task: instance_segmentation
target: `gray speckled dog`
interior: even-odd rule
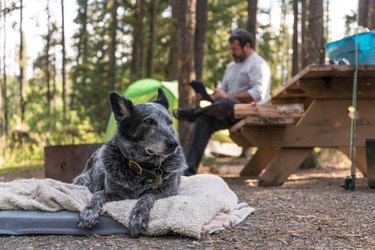
[[[81,211],[78,221],[78,226],[82,228],[90,228],[97,224],[103,206],[105,202],[129,199],[139,199],[131,213],[129,228],[131,236],[137,236],[147,229],[151,209],[155,200],[177,194],[181,175],[187,167],[186,162],[175,131],[173,127],[172,120],[168,112],[168,101],[162,89],[158,89],[158,94],[156,102],[134,105],[131,101],[112,91],[109,96],[112,110],[117,124],[117,130],[111,141],[105,144],[94,153],[88,161],[83,172],[73,180],[75,184],[87,186],[94,195],[86,208]]]

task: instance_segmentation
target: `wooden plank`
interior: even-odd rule
[[[59,180],[65,182],[71,183],[76,176],[81,173],[84,168],[87,161],[94,151],[95,151],[103,144],[81,144],[79,145],[70,145],[48,146],[44,148],[45,160],[45,177],[54,179]]]
[[[348,108],[351,104],[351,100],[314,100],[306,110],[305,115],[298,123],[298,125],[319,125],[317,126],[325,125],[346,127],[350,127],[350,120],[348,116]]]
[[[357,109],[360,115],[360,118],[367,121],[370,124],[375,124],[375,99],[370,99],[366,100],[358,100],[357,105]],[[358,122],[357,123],[358,125]]]
[[[279,126],[292,125],[296,123],[295,119],[293,118],[270,118],[250,117],[248,116],[241,120],[230,128],[229,130],[231,134],[235,134],[236,133],[241,134],[242,132],[242,127],[247,126],[266,126],[264,125]]]
[[[356,167],[366,178],[367,174],[367,167],[366,152],[366,148],[364,147],[356,147]],[[350,158],[350,148],[348,147],[340,147],[339,150],[340,150]]]
[[[300,82],[300,87],[306,95],[312,98],[321,99],[352,99],[353,83],[353,78],[334,78],[330,81],[326,81],[322,78],[314,78],[312,79],[306,79]],[[358,99],[375,98],[375,79],[370,80],[366,78],[367,79],[362,79],[358,79],[357,95]]]
[[[350,127],[317,126],[310,126],[297,126],[275,127],[268,126],[258,127],[242,127],[242,133],[244,136],[252,145],[262,147],[338,147],[344,147],[349,145]],[[372,126],[361,126],[357,127],[357,136],[356,145],[361,146],[365,146],[365,140],[368,138],[375,137],[375,126],[371,125]]]
[[[267,125],[272,126],[280,126],[291,125],[296,123],[294,118],[264,118],[251,116],[251,117],[248,116],[243,119],[244,122],[243,122],[242,126],[263,126]]]
[[[250,142],[241,134],[237,132],[232,132],[230,133],[230,137],[238,146],[245,147],[250,147],[252,146]]]
[[[243,170],[241,171],[240,176],[245,176],[254,177],[259,175],[263,169],[265,169],[270,162],[280,149],[278,148],[268,148],[260,147],[260,149],[259,147],[254,155],[253,155],[245,166]]]
[[[354,65],[309,65],[292,78],[289,80],[278,89],[273,96],[273,98],[279,98],[283,95],[285,97],[285,90],[291,88],[295,88],[296,86],[300,86],[301,83],[307,79],[316,78],[328,77],[335,78],[344,78],[353,79],[354,69]],[[374,82],[375,78],[375,65],[358,65],[358,78],[369,78],[370,82]]]
[[[234,106],[235,118],[239,119],[248,116],[255,116],[267,118],[299,118],[303,116],[304,112],[304,108],[303,104],[298,103],[296,104],[292,104],[270,105],[264,105],[242,104],[238,104]]]
[[[279,186],[283,184],[288,178],[301,164],[311,152],[312,148],[281,148],[266,168],[264,172],[259,176],[259,180],[258,185],[261,186]]]

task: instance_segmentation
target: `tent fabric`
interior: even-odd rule
[[[143,79],[136,81],[130,85],[123,93],[124,96],[129,99],[135,104],[139,104],[156,100],[157,94],[157,89],[162,88],[166,95],[170,104],[169,111],[171,114],[173,110],[178,107],[178,85],[177,81],[168,82],[160,81],[154,79],[146,78],[148,79]],[[104,139],[106,142],[110,140],[116,129],[116,123],[112,113],[107,127]]]

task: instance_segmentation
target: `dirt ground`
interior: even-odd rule
[[[251,215],[238,226],[224,230],[198,240],[174,235],[159,237],[148,237],[132,238],[126,235],[104,236],[4,236],[0,236],[0,249],[147,249],[375,249],[375,190],[368,187],[366,179],[360,176],[357,180],[357,190],[353,192],[344,190],[341,186],[345,177],[349,172],[348,166],[340,164],[327,165],[321,168],[298,170],[282,187],[262,188],[257,186],[257,180],[237,177],[246,159],[232,159],[228,158],[200,169],[201,173],[208,172],[222,175],[240,199],[256,209],[255,213]],[[15,175],[0,176],[0,181],[8,181],[16,178],[43,177],[42,169],[26,172],[22,172]]]

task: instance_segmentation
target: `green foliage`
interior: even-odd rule
[[[109,47],[111,35],[111,0],[79,0],[77,4],[77,13],[74,21],[78,28],[73,37],[74,57],[67,60],[67,84],[68,108],[65,120],[63,114],[61,78],[56,58],[61,51],[60,44],[61,40],[60,28],[52,20],[50,49],[47,68],[46,45],[33,62],[33,73],[31,79],[25,79],[25,92],[26,110],[24,123],[20,123],[19,94],[19,84],[16,76],[8,76],[7,110],[9,115],[7,145],[0,162],[8,166],[16,164],[26,164],[43,159],[43,147],[49,145],[101,142],[110,114],[108,102],[109,82]],[[221,80],[227,66],[232,60],[228,45],[228,38],[231,31],[237,28],[246,28],[247,16],[247,1],[235,0],[222,1],[210,0],[208,2],[203,79],[209,88],[214,88],[217,82]],[[287,31],[289,27],[284,23],[280,30],[275,31],[269,18],[266,22],[258,23],[257,50],[270,64],[272,75],[272,89],[277,88],[290,74],[291,56],[288,51],[291,40]],[[135,1],[119,1],[116,58],[116,90],[122,92],[131,82],[132,43],[135,24]],[[172,22],[170,0],[157,0],[156,41],[153,60],[154,68],[153,78],[164,80],[176,80],[167,78],[169,54],[175,52],[170,50],[172,33],[175,32]],[[141,78],[146,77],[147,46],[150,39],[150,25],[151,17],[149,10],[152,0],[144,0],[145,14],[142,18],[143,25],[142,36],[143,51]],[[278,7],[282,6],[284,15],[290,14],[290,1],[277,1]],[[50,80],[51,103],[49,108],[47,97],[47,72],[49,72]],[[270,10],[260,10],[261,15],[270,16]],[[46,41],[46,35],[42,35],[43,41]],[[72,44],[68,37],[66,44]],[[25,46],[25,56],[27,51]]]
[[[350,14],[345,15],[345,27],[346,25],[345,34],[346,36],[351,35],[355,33],[355,31],[356,25],[355,27],[356,21],[356,11],[352,10]]]

